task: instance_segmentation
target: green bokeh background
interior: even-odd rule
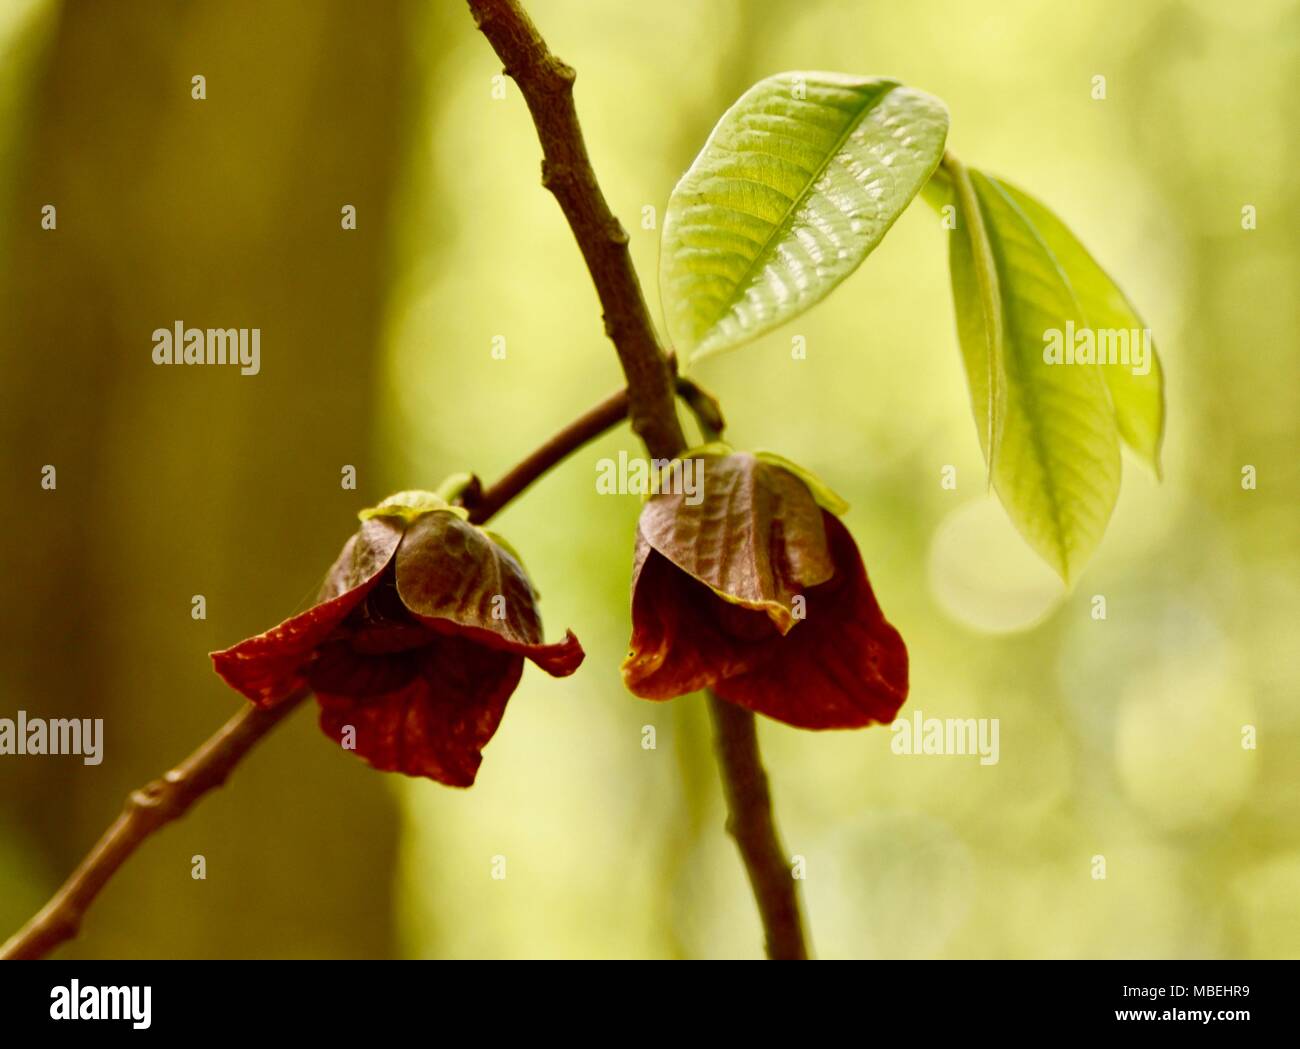
[[[657,316],[657,230],[646,229],[723,109],[758,77],[797,68],[894,75],[947,101],[953,152],[1030,190],[1065,217],[1141,308],[1164,355],[1170,403],[1163,484],[1127,457],[1121,500],[1101,549],[1072,593],[1063,594],[988,496],[956,346],[941,227],[918,202],[861,269],[812,314],[694,372],[724,403],[734,444],[771,448],[817,471],[854,505],[848,516],[881,601],[912,653],[910,713],[1000,719],[1001,760],[893,755],[887,729],[813,735],[763,721],[760,731],[787,846],[806,860],[805,906],[821,957],[1294,957],[1300,954],[1300,763],[1297,478],[1297,97],[1300,9],[1294,2],[736,2],[665,0],[649,5],[536,0],[529,7],[554,50],[578,69],[577,100],[590,152]],[[104,717],[105,761],[0,756],[0,933],[16,928],[53,890],[116,812],[124,794],[179,759],[239,706],[204,655],[304,607],[364,504],[467,468],[489,480],[621,382],[588,276],[555,203],[538,185],[539,145],[513,82],[494,98],[498,63],[461,4],[308,2],[88,3],[0,0],[0,395],[4,498],[0,716]],[[109,886],[65,957],[758,956],[755,908],[728,839],[701,698],[652,705],[626,695],[617,672],[629,631],[627,585],[638,498],[595,494],[596,460],[638,447],[624,428],[571,458],[495,522],[530,564],[550,637],[574,627],[589,660],[567,681],[528,671],[470,792],[378,774],[330,746],[303,710],[252,755],[225,789],[147,845]],[[262,374],[152,366],[149,332],[174,322],[262,328]],[[58,206],[58,231],[38,228],[43,204]],[[358,207],[359,229],[339,229],[344,203]],[[45,463],[58,466],[57,491],[38,485]],[[190,99],[192,75],[207,76],[207,100]],[[342,466],[358,468],[358,491],[340,488]],[[191,620],[190,597],[202,593],[209,617]],[[1257,208],[1258,229],[1242,230],[1242,206]]]

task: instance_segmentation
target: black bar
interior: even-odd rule
[[[1294,962],[1157,961],[1111,962],[827,962],[812,966],[704,962],[645,970],[654,962],[398,962],[254,961],[12,963],[0,969],[0,1044],[23,1045],[15,1036],[62,1033],[135,1037],[244,1035],[364,1036],[374,1043],[416,1037],[435,1045],[449,1036],[497,1041],[514,1031],[535,1038],[636,1031],[673,1040],[714,1030],[732,1036],[749,1027],[774,1040],[787,1028],[793,1037],[870,1044],[911,1034],[928,1041],[937,1033],[987,1037],[1008,1033],[1043,1034],[1121,1031],[1162,1035],[1207,1031],[1219,1036],[1295,1029]],[[84,1019],[92,1009],[119,1013],[119,1019]],[[53,1018],[70,1010],[75,986],[78,1018]]]

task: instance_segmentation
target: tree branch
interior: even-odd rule
[[[224,783],[228,776],[257,743],[308,697],[306,692],[290,697],[268,711],[247,705],[178,766],[130,795],[122,813],[41,911],[0,948],[0,959],[38,959],[63,942],[76,936],[87,909],[120,867],[153,833],[185,814],[203,795]],[[628,397],[622,390],[584,414],[526,458],[495,485],[483,491],[474,484],[464,497],[473,522],[482,524],[523,491],[533,481],[579,447],[626,418]]]
[[[590,163],[572,97],[575,71],[552,53],[518,0],[467,0],[474,19],[524,96],[543,148],[542,184],[556,196],[586,262],[604,310],[606,331],[616,346],[627,382],[633,426],[653,458],[674,458],[687,449],[673,398],[674,368],[670,357],[659,346],[627,248],[628,236],[609,209]],[[721,770],[731,815],[728,824],[736,838],[758,901],[771,958],[806,958],[795,887],[776,835],[766,777],[759,758],[752,713],[711,698]],[[695,413],[706,435],[722,430],[722,415],[716,401],[690,382],[682,382],[677,389]]]
[[[661,351],[627,247],[628,235],[609,208],[592,169],[573,102],[574,70],[552,54],[518,0],[467,0],[476,24],[502,61],[505,71],[517,84],[531,113],[543,152],[542,184],[555,196],[569,224],[589,270],[603,310],[605,330],[615,346],[627,381],[633,430],[641,437],[652,457],[675,458],[686,446],[676,413],[672,372],[665,354]]]

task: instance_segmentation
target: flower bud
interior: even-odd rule
[[[813,475],[771,455],[732,452],[724,446],[709,446],[699,458],[703,470],[702,499],[666,492],[650,497],[639,519],[632,588],[632,638],[622,670],[626,686],[639,697],[663,700],[708,687],[723,699],[794,726],[813,729],[857,727],[892,721],[908,694],[908,657],[901,635],[883,618],[854,540],[829,507],[844,507]]]
[[[260,707],[271,707],[305,688],[316,692],[323,732],[379,769],[427,777],[452,786],[471,786],[481,760],[481,751],[495,732],[527,658],[554,676],[573,674],[585,656],[572,631],[560,643],[545,645],[536,604],[537,596],[518,557],[497,536],[469,523],[463,511],[426,492],[404,492],[361,514],[363,525],[348,541],[328,575],[317,604],[268,631],[211,656],[219,676]]]

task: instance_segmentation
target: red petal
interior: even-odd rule
[[[560,643],[515,647],[511,649],[524,656],[553,677],[564,677],[573,674],[585,659],[585,652],[573,631],[567,629],[565,637]]]
[[[395,554],[402,536],[401,526],[389,518],[370,519],[348,541],[328,575],[320,603],[264,633],[211,655],[217,673],[229,684],[259,706],[268,707],[307,687],[304,670],[314,651],[373,588]]]
[[[355,729],[355,752],[377,769],[426,777],[451,786],[467,787],[473,784],[481,759],[481,752],[498,727],[508,699],[521,679],[523,658],[492,650],[453,635],[436,640],[424,654],[425,663],[419,675],[403,686],[381,694],[358,697],[319,692],[321,729],[337,743],[343,744],[347,727]]]
[[[796,727],[815,729],[858,727],[893,721],[908,692],[908,658],[903,639],[883,616],[870,585],[858,549],[847,529],[830,513],[824,520],[837,572],[830,582],[809,590],[806,596],[806,618],[770,647],[770,656],[750,672],[728,677],[715,685],[715,692],[724,699]]]
[[[459,638],[472,642],[492,651],[524,657],[554,677],[564,677],[573,674],[585,660],[585,651],[572,630],[567,630],[565,638],[559,642],[548,644],[530,644],[508,641],[495,631],[461,625],[449,621],[424,618],[411,614],[438,635]]]
[[[304,668],[304,674],[312,691],[360,697],[383,694],[403,687],[423,671],[425,657],[423,649],[412,649],[398,652],[382,653],[357,652],[350,639],[324,643],[315,650],[315,657]]]
[[[639,531],[633,581],[632,616],[633,627],[629,653],[621,669],[626,687],[640,698],[664,700],[709,686],[725,676],[741,673],[766,658],[770,645],[781,635],[766,613],[727,603],[705,584],[692,577],[649,545]]]

